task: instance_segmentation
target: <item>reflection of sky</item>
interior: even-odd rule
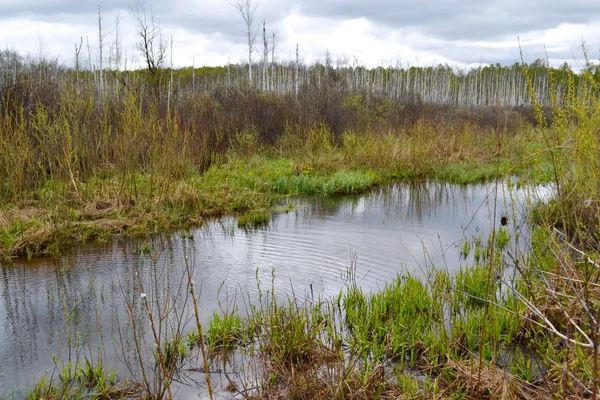
[[[464,187],[432,183],[425,185],[400,185],[375,191],[366,195],[302,201],[296,210],[274,216],[270,228],[250,233],[239,231],[232,219],[215,222],[195,231],[191,251],[196,280],[202,289],[201,300],[203,317],[208,317],[217,306],[216,298],[222,283],[221,300],[226,292],[231,297],[237,292],[237,303],[242,304],[241,292],[257,297],[257,276],[264,291],[271,288],[273,270],[275,290],[282,295],[294,293],[302,297],[312,287],[315,295],[335,295],[345,286],[342,274],[356,257],[361,285],[367,289],[376,289],[407,269],[419,274],[427,267],[426,258],[435,265],[457,270],[459,261],[457,247],[460,240],[489,233],[494,206],[494,186],[474,186]],[[22,386],[52,367],[51,356],[60,350],[64,357],[66,336],[65,310],[74,310],[72,331],[90,332],[86,342],[94,352],[97,347],[97,313],[105,336],[108,362],[119,363],[112,351],[111,335],[116,334],[117,327],[127,330],[123,293],[131,300],[140,297],[135,281],[136,271],[140,273],[150,296],[161,288],[151,285],[154,277],[162,286],[168,282],[170,286],[178,284],[184,271],[182,241],[178,234],[167,237],[154,237],[153,244],[162,249],[158,270],[152,267],[145,256],[135,255],[135,241],[121,238],[105,245],[96,244],[73,250],[69,255],[58,261],[41,260],[0,270],[0,391]],[[497,220],[505,213],[519,221],[522,205],[515,203],[498,186]],[[511,197],[522,198],[523,192],[518,192]]]

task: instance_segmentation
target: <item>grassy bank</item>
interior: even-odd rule
[[[532,128],[510,135],[495,135],[464,126],[440,135],[439,127],[424,122],[401,134],[385,134],[345,132],[337,141],[325,125],[317,125],[305,131],[284,134],[272,145],[261,144],[256,131],[238,133],[232,140],[228,152],[205,171],[201,172],[191,167],[178,173],[132,171],[127,173],[101,173],[86,180],[54,179],[45,181],[39,188],[30,190],[4,203],[0,210],[0,253],[3,257],[56,255],[69,246],[91,240],[105,240],[117,233],[137,235],[199,225],[207,218],[230,214],[238,215],[240,226],[249,228],[267,223],[281,196],[304,194],[333,195],[362,192],[374,186],[399,181],[433,179],[462,184],[476,183],[509,175],[533,176],[537,181],[547,181],[550,177],[544,169],[549,163],[536,164],[528,163],[527,154],[533,143],[542,139]]]
[[[200,224],[203,219],[230,213],[240,216],[241,224],[249,227],[265,222],[280,196],[312,193],[324,195],[353,193],[392,181],[434,179],[457,183],[474,183],[506,175],[532,173],[538,180],[548,180],[544,170],[527,157],[535,152],[535,144],[546,145],[532,107],[467,107],[424,103],[417,94],[405,93],[401,95],[347,87],[336,75],[337,71],[328,65],[322,80],[304,83],[297,93],[262,91],[243,84],[212,85],[220,79],[207,74],[207,86],[201,90],[190,84],[188,76],[177,90],[166,83],[166,69],[154,80],[144,71],[114,71],[102,86],[94,73],[65,71],[53,64],[41,61],[21,70],[19,57],[13,56],[15,76],[0,85],[0,256],[6,260],[16,256],[58,255],[66,246],[92,240],[103,240],[116,233],[143,234]],[[493,94],[483,87],[478,97],[487,105]],[[506,77],[524,74],[514,69]],[[520,97],[528,97],[521,82]],[[482,76],[491,77],[487,69]],[[542,157],[546,166],[550,158]],[[531,72],[541,71],[538,65]]]
[[[585,307],[597,308],[600,304],[598,286],[583,279],[574,287],[567,287],[567,280],[573,281],[573,276],[566,276],[554,254],[567,255],[563,246],[543,229],[535,230],[532,245],[536,261],[508,275],[506,268],[513,265],[508,259],[510,234],[502,227],[492,237],[497,239],[484,247],[484,256],[455,275],[437,269],[424,281],[407,274],[400,276],[377,293],[364,293],[351,278],[346,289],[337,298],[278,301],[267,292],[258,306],[252,307],[249,316],[240,315],[236,309],[215,316],[210,322],[206,336],[212,364],[222,365],[222,370],[237,371],[242,366],[256,366],[244,379],[226,381],[232,391],[254,398],[342,399],[406,398],[471,399],[480,398],[515,399],[578,398],[594,395],[598,387],[595,342],[589,338],[596,328],[592,317],[586,315]],[[571,303],[569,313],[577,329],[569,330],[569,320],[558,311],[568,307],[566,298],[586,290],[594,295],[585,302]],[[574,273],[574,259],[567,262],[570,273]]]

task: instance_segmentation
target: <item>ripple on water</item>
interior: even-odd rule
[[[228,218],[210,223],[192,232],[194,240],[186,242],[187,252],[180,234],[151,237],[152,246],[162,249],[157,265],[150,264],[148,256],[136,252],[139,241],[119,237],[107,244],[92,244],[74,249],[59,260],[36,260],[32,262],[19,262],[13,267],[0,269],[0,392],[21,388],[52,367],[52,353],[65,353],[67,312],[74,312],[71,330],[84,332],[83,341],[93,350],[99,343],[97,328],[99,320],[106,340],[116,334],[119,327],[127,331],[125,303],[139,297],[139,281],[143,282],[150,299],[153,295],[154,284],[178,286],[185,270],[183,258],[184,253],[189,255],[201,293],[202,316],[206,318],[218,307],[217,294],[226,292],[230,296],[237,292],[237,300],[241,305],[243,296],[257,297],[257,276],[263,290],[274,288],[279,295],[296,295],[303,296],[313,289],[315,295],[336,295],[344,286],[343,272],[356,260],[359,282],[367,291],[380,288],[406,269],[420,275],[429,260],[439,266],[445,265],[452,270],[458,269],[459,259],[455,246],[462,238],[488,234],[494,205],[489,195],[495,191],[493,185],[459,186],[432,183],[420,185],[396,185],[359,196],[294,200],[299,206],[291,212],[275,215],[267,229],[245,232],[237,229],[234,219]],[[513,215],[524,207],[508,201],[512,196],[518,200],[524,197],[523,189],[507,196],[504,186],[499,186],[496,215]],[[120,365],[111,343],[105,344],[108,364]],[[527,221],[517,214],[515,229],[521,229]]]

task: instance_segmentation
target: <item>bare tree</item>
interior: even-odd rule
[[[299,45],[297,42],[296,50],[296,54],[295,71],[295,75],[294,80],[295,80],[294,84],[295,88],[295,98],[298,99],[298,95],[299,77]]]
[[[231,85],[231,73],[230,68],[231,66],[230,57],[228,57],[227,68],[227,73],[228,87],[232,86]]]
[[[122,43],[120,31],[120,15],[121,14],[117,13],[115,21],[115,36],[114,41],[112,45],[112,50],[110,58],[109,63],[112,69],[119,70],[121,69],[121,65],[123,60],[123,56]]]
[[[275,50],[278,44],[276,32],[272,31],[271,53],[271,60],[270,64],[271,70],[271,90],[275,92]]]
[[[263,91],[267,91],[268,89],[268,42],[266,34],[266,23],[263,19],[263,46],[264,44],[263,51],[263,84],[262,82]]]
[[[168,88],[167,108],[170,113],[170,108],[171,98],[173,87],[173,77],[174,79],[173,70],[173,35],[171,35],[170,38],[170,78]]]
[[[75,44],[75,60],[76,80],[76,84],[79,89],[79,81],[80,61],[80,55],[83,43],[83,37],[80,38],[80,43],[79,45]]]
[[[258,3],[255,3],[251,0],[227,0],[229,4],[238,10],[241,14],[246,24],[247,30],[248,57],[249,69],[249,81],[252,85],[252,55],[256,33],[253,28],[254,20],[254,15],[258,6]]]
[[[90,37],[86,36],[86,46],[88,54],[88,70],[93,72],[94,70],[94,66],[92,62],[92,58],[90,45],[89,38]]]
[[[107,33],[103,34],[102,29],[102,22],[101,7],[99,4],[98,9],[98,35],[99,65],[99,81],[98,86],[100,94],[100,98],[102,99],[104,86],[103,65],[103,44],[106,34]]]
[[[192,70],[192,91],[195,91],[195,57],[193,57]]]
[[[121,34],[120,27],[120,14],[121,13],[117,12],[115,20],[115,29],[114,40],[109,46],[109,51],[108,68],[114,78],[116,83],[120,83],[122,85],[127,88],[128,87],[126,82],[120,75],[119,77],[119,72],[123,63],[123,54]],[[118,97],[120,92],[119,91],[120,85],[116,85],[116,96]],[[126,63],[126,55],[125,57],[125,65]]]
[[[163,65],[167,55],[167,51],[166,42],[163,40],[160,26],[155,22],[152,9],[148,12],[146,8],[146,4],[144,0],[140,0],[132,10],[137,24],[137,34],[139,41],[135,46],[141,53],[147,68],[153,78],[158,79],[159,71]]]
[[[43,62],[47,61],[47,55],[46,53],[44,40],[41,36],[37,38],[36,46],[36,50],[38,61]]]

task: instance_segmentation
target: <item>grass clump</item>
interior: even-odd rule
[[[206,337],[209,346],[208,349],[211,354],[225,354],[233,352],[235,348],[247,342],[249,335],[243,323],[242,318],[235,312],[223,314],[214,313],[210,320]]]
[[[242,365],[261,365],[246,385],[257,385],[256,398],[270,398],[292,393],[297,398],[385,398],[410,394],[425,398],[451,390],[473,399],[473,389],[490,396],[497,383],[483,379],[476,383],[464,381],[464,386],[456,387],[456,379],[463,377],[465,366],[484,371],[500,371],[512,394],[529,388],[528,384],[500,365],[499,349],[514,353],[510,346],[521,338],[526,327],[522,306],[508,293],[499,293],[495,282],[493,290],[487,287],[488,271],[485,264],[477,264],[472,267],[466,267],[456,276],[438,271],[425,281],[409,274],[402,275],[378,292],[366,293],[350,280],[349,286],[335,298],[300,301],[296,298],[280,301],[271,293],[261,297],[260,304],[253,306],[246,317],[241,318],[235,314],[215,314],[210,324],[218,338],[209,333],[209,343],[222,343],[228,354],[238,354],[243,360]],[[533,369],[529,369],[530,379],[538,378]],[[520,376],[528,376],[522,362]],[[486,311],[486,305],[495,304],[494,310]],[[427,380],[419,380],[418,374],[426,376]],[[487,333],[482,335],[482,327],[486,327]]]
[[[495,275],[492,283],[488,281],[489,271],[489,265],[478,263],[471,268],[467,269],[461,268],[456,277],[456,286],[455,297],[457,301],[457,305],[462,309],[463,307],[472,308],[480,308],[485,302],[488,296],[486,295],[492,290],[497,290]],[[488,287],[488,283],[493,286]]]
[[[58,372],[58,378],[44,374],[26,394],[25,398],[29,400],[56,399],[66,398],[75,399],[84,399],[88,398],[101,399],[120,399],[139,395],[143,392],[139,384],[126,380],[119,381],[114,370],[106,371],[103,363],[99,359],[96,363],[85,357],[83,365],[66,364]]]
[[[414,364],[425,348],[429,348],[430,343],[426,343],[428,334],[432,329],[433,321],[440,320],[440,306],[434,302],[424,284],[419,280],[410,276],[405,277],[398,277],[396,281],[386,286],[381,292],[366,296],[359,288],[353,288],[343,296],[343,309],[345,317],[345,322],[350,332],[349,344],[353,347],[352,351],[373,362],[380,362],[387,358],[401,360],[407,359]]]

